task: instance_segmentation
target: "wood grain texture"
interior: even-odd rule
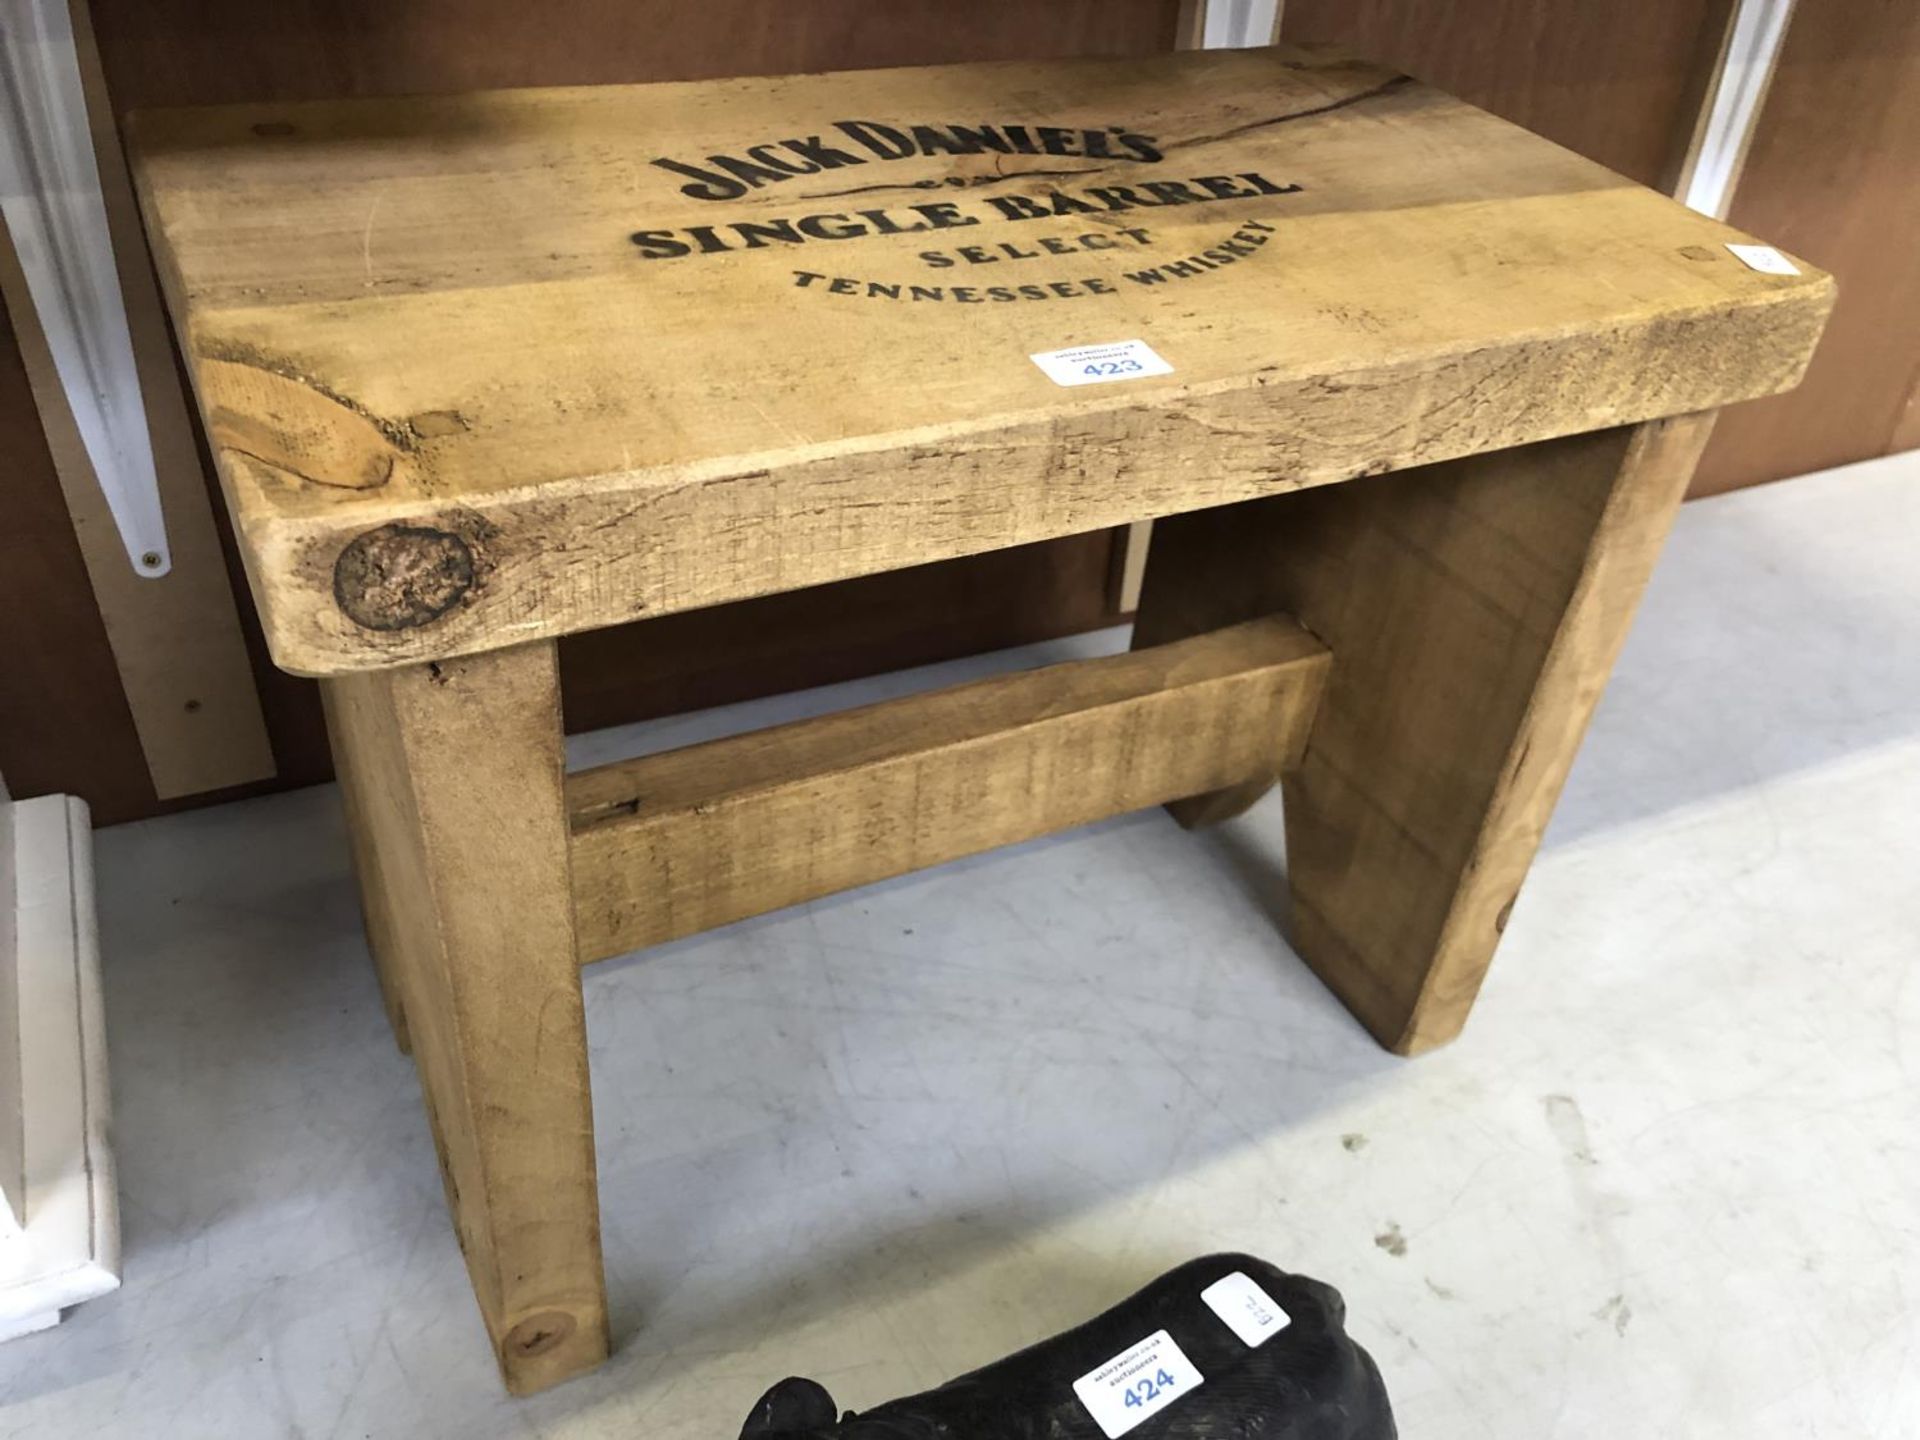
[[[1758,276],[1718,249],[1737,234],[1459,102],[1364,65],[1249,50],[1110,62],[1002,66],[154,115],[138,126],[144,195],[275,660],[296,672],[379,667],[709,605],[1770,393],[1796,380],[1830,299],[1824,276]],[[1119,114],[1164,150],[1165,162],[948,155],[793,178],[716,209],[635,156],[727,154],[856,114],[899,126],[950,114],[1097,128]],[[887,207],[930,230],[649,260],[626,237],[637,225],[671,231]],[[865,283],[958,284],[923,255],[1044,237],[1073,253],[1004,264],[974,284],[1058,281],[1084,293],[1011,303],[870,298]],[[1177,372],[1113,387],[1058,388],[1024,357],[1074,340],[1146,336]],[[1069,192],[1249,174],[1268,184],[1112,213]],[[1090,212],[1060,221],[989,220],[996,200],[1052,205],[1057,193]],[[848,275],[854,295],[796,283],[805,264]],[[1188,267],[1170,280],[1133,281],[1147,261]],[[914,203],[980,223],[949,231]]]
[[[412,1053],[406,1022],[398,935],[392,902],[380,862],[381,828],[374,823],[383,801],[375,788],[381,777],[358,764],[347,740],[347,721],[331,688],[320,685],[319,691],[331,743],[334,772],[341,800],[366,939],[388,1021],[400,1051]]]
[[[1384,1045],[1410,1055],[1448,1041],[1462,1027],[1712,420],[1691,417],[1583,436],[1190,516],[1157,525],[1137,630],[1146,645],[1270,610],[1291,613],[1331,646],[1335,665],[1302,765],[1284,778],[1293,944]]]
[[[1275,776],[1298,755],[1327,673],[1326,648],[1289,620],[1274,616],[1150,650],[1013,674],[603,767],[569,780],[576,904],[584,960],[611,956],[871,882],[1259,775]]]
[[[330,683],[329,711],[353,784],[357,822],[372,832],[364,850],[384,899],[382,959],[397,982],[454,1218],[474,1289],[508,1388],[523,1394],[600,1363],[608,1347],[584,1017],[573,926],[556,663],[550,643]]]
[[[1330,44],[1394,67],[1585,155],[1643,184],[1671,193],[1683,167],[1733,10],[1733,0],[1643,0],[1630,4],[1593,5],[1585,0],[1457,0],[1442,6],[1414,0],[1287,0],[1282,12],[1281,36],[1289,42]]]
[[[1901,0],[1829,5],[1802,0],[1790,22],[1767,101],[1755,131],[1729,217],[1829,269],[1840,280],[1840,300],[1802,388],[1795,395],[1756,403],[1724,416],[1702,461],[1694,493],[1708,494],[1869,458],[1920,443],[1920,254],[1920,35],[1920,8]]]

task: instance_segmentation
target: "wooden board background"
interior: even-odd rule
[[[505,0],[289,0],[266,7],[249,0],[90,0],[94,27],[115,110],[154,106],[458,90],[518,85],[627,82],[985,59],[1148,54],[1172,49],[1179,0],[977,0],[962,17],[941,0],[875,5],[858,0],[709,0],[696,7],[670,0],[585,0],[567,6],[562,24],[550,8]],[[1085,630],[1118,618],[1109,600],[1116,538],[1103,532],[1002,554],[575,638],[563,647],[568,726],[579,730]],[[18,349],[0,334],[0,439],[10,458],[0,478],[0,545],[21,557],[0,571],[0,652],[8,669],[7,697],[0,705],[0,766],[19,795],[64,790],[87,797],[100,824],[167,810],[154,796],[29,397],[11,387]],[[314,687],[270,667],[246,602],[242,605],[279,773],[273,788],[320,782],[331,768]]]
[[[1728,218],[1836,274],[1840,297],[1806,380],[1798,391],[1725,413],[1703,458],[1693,494],[1712,493],[1920,446],[1920,7],[1911,0],[1799,0]]]

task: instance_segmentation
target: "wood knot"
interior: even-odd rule
[[[466,541],[456,534],[433,528],[395,523],[363,533],[345,546],[334,565],[334,593],[338,606],[355,624],[374,631],[395,631],[423,626],[448,612],[471,590],[475,579],[474,555]]]
[[[1497,935],[1503,935],[1508,925],[1518,898],[1517,890],[1499,911],[1494,923],[1494,927]]]
[[[412,416],[408,423],[414,434],[423,438],[437,438],[465,432],[470,428],[464,416],[456,410],[425,411]]]
[[[576,1328],[576,1321],[570,1313],[555,1310],[537,1313],[518,1323],[505,1337],[504,1348],[510,1356],[529,1358],[549,1352],[570,1338]]]

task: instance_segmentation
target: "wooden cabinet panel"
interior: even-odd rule
[[[1007,58],[1147,54],[1172,48],[1178,0],[976,0],[964,6],[941,0],[706,0],[572,0],[560,7],[505,0],[279,0],[90,0],[103,59],[121,109],[154,105],[455,91],[526,85],[624,83]]]
[[[1920,164],[1920,8],[1910,0],[1799,0],[1728,216],[1731,223],[1763,236],[1835,274],[1840,292],[1827,331],[1802,387],[1792,393],[1725,412],[1704,457],[1694,493],[1712,493],[1920,446]]]
[[[1644,0],[1633,5],[1595,4],[1588,0],[1463,0],[1443,5],[1411,0],[1287,0],[1281,17],[1284,40],[1332,43],[1363,57],[1392,65],[1653,187],[1670,190],[1677,179],[1726,31],[1733,0]]]
[[[143,756],[45,437],[7,308],[0,303],[0,768],[13,795],[22,798],[63,790],[88,798],[101,822],[122,818],[153,798]]]

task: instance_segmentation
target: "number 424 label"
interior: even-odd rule
[[[1164,1329],[1151,1336],[1074,1382],[1074,1392],[1110,1440],[1115,1440],[1203,1383],[1202,1375]]]

